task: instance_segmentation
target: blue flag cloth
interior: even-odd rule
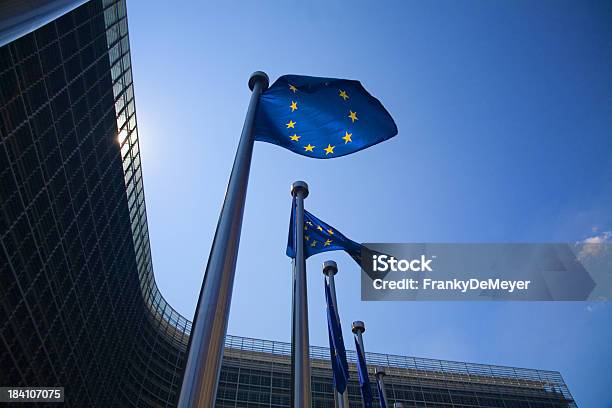
[[[330,354],[333,376],[334,384],[337,392],[342,393],[346,390],[347,383],[349,378],[349,370],[340,322],[338,318],[338,314],[334,307],[328,281],[324,277],[326,305],[327,303],[327,312],[328,330],[330,349]]]
[[[373,407],[373,398],[371,390],[365,357],[362,352],[356,337],[355,342],[358,362],[357,363],[358,375],[362,398],[366,408],[370,408]]]
[[[304,213],[304,224],[302,229],[304,236],[304,250],[305,258],[323,252],[337,250],[344,250],[357,262],[361,265],[361,245],[347,238],[337,230],[305,210]],[[292,204],[291,218],[286,253],[288,257],[295,258],[295,235],[294,231],[295,209],[295,198]]]
[[[379,397],[380,407],[381,408],[387,408],[387,405],[385,401],[384,394],[379,381],[377,381],[377,389]]]
[[[359,81],[294,75],[283,75],[275,83],[261,95],[255,119],[254,131],[255,139],[281,146],[294,152],[309,157],[324,159],[339,157],[356,152],[388,139],[396,135],[398,131],[393,119],[380,102],[366,91]]]

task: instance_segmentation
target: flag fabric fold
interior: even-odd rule
[[[379,396],[380,408],[387,408],[387,405],[385,401],[383,390],[382,390],[380,382],[378,380],[376,381],[378,394]]]
[[[395,136],[398,131],[394,120],[380,102],[366,91],[359,81],[352,80],[295,75],[283,75],[275,83],[261,95],[255,119],[254,134],[255,140],[271,143],[283,147],[301,155],[314,158],[326,159],[344,156],[366,148]]]
[[[349,370],[341,327],[337,311],[334,306],[328,280],[324,278],[326,304],[327,306],[327,314],[330,355],[332,368],[334,385],[338,393],[343,393],[346,389],[349,377]]]
[[[357,355],[357,362],[358,376],[362,398],[365,408],[373,408],[373,398],[370,385],[366,362],[365,357],[358,342],[355,337],[355,343]]]

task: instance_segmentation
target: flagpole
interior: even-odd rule
[[[229,315],[238,250],[254,141],[253,134],[254,121],[260,94],[268,88],[269,82],[268,76],[264,72],[258,71],[251,75],[248,84],[252,92],[223,205],[217,226],[199,296],[188,346],[188,354],[178,404],[178,408],[209,408],[214,406],[220,372]]]
[[[360,349],[361,353],[364,357],[365,359],[365,352],[363,344],[363,340],[362,335],[365,331],[365,325],[363,321],[354,321],[352,324],[352,332],[354,333],[357,343],[357,345]],[[365,403],[362,398],[362,406],[365,408]]]
[[[389,407],[385,389],[384,378],[386,375],[386,373],[383,367],[376,367],[375,369],[375,373],[376,379],[380,393],[379,398],[384,401],[381,402],[384,402],[384,407]]]
[[[292,326],[292,377],[293,382],[292,407],[297,408],[311,408],[311,373],[309,349],[308,309],[306,269],[304,247],[304,200],[308,195],[308,185],[302,181],[295,181],[291,187],[291,193],[295,200],[295,217],[293,226],[295,249],[295,258],[293,264]]]
[[[329,285],[332,301],[333,306],[336,313],[337,320],[340,321],[335,287],[335,280],[334,276],[338,271],[336,262],[332,260],[328,260],[323,263],[323,273],[327,278]],[[336,390],[336,400],[339,408],[349,408],[348,391],[349,390],[345,390],[344,393],[340,393]]]

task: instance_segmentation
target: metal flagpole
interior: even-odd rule
[[[293,226],[295,249],[295,257],[293,264],[292,324],[292,408],[311,408],[311,374],[309,348],[307,286],[303,231],[304,227],[304,200],[308,195],[308,185],[302,181],[295,181],[291,187],[291,193],[295,200],[295,217]]]
[[[365,331],[365,325],[363,321],[354,321],[352,324],[352,331],[355,335],[356,341],[357,339],[357,344],[360,349],[361,352],[365,359],[365,350],[363,344],[363,340],[362,335]],[[362,406],[365,408],[365,403],[362,398]]]
[[[386,375],[386,373],[383,367],[376,367],[375,370],[376,382],[377,380],[378,387],[381,393],[382,394],[378,397],[384,401],[384,405],[385,407],[389,407],[384,382],[384,378]]]
[[[248,84],[252,92],[224,201],[214,238],[199,296],[189,343],[187,360],[178,403],[179,408],[207,408],[214,407],[230,308],[239,242],[253,148],[253,125],[260,94],[269,87],[269,77],[263,72],[257,71],[251,75]]]
[[[331,260],[323,262],[323,274],[326,276],[329,283],[330,291],[332,299],[333,306],[335,310],[338,321],[340,321],[335,287],[335,280],[334,275],[338,272],[337,263]],[[349,390],[345,390],[343,394],[336,391],[335,399],[337,402],[339,408],[349,408],[348,391]]]

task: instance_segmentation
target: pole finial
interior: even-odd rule
[[[363,321],[354,321],[352,324],[352,332],[356,334],[357,333],[364,333],[365,331],[365,325]]]
[[[262,88],[261,90],[262,92],[268,89],[269,85],[269,78],[265,72],[261,71],[255,71],[250,77],[248,83],[249,88],[252,92],[253,90],[256,82],[261,81],[262,83]]]
[[[338,271],[337,265],[335,261],[331,260],[326,260],[323,264],[322,270],[324,275],[329,276],[331,276],[335,275]]]
[[[292,196],[296,197],[298,193],[302,192],[303,196],[304,199],[308,196],[309,192],[308,186],[306,182],[302,181],[295,181],[291,186],[291,192]]]

